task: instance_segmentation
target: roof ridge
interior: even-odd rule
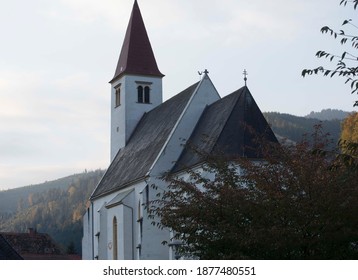
[[[190,87],[188,89],[195,86],[196,84],[195,90],[192,92],[190,97],[182,111],[174,125],[161,149],[160,150],[155,160],[154,160],[147,173],[147,175],[150,174],[151,170],[153,169],[160,157],[163,152],[166,148],[175,131],[176,130],[184,115],[192,101],[200,86],[203,82],[203,79],[198,82],[194,84]]]
[[[245,90],[246,88],[246,86],[245,86],[241,88],[224,97],[216,102],[221,101],[227,98],[234,96],[234,98],[235,102],[230,103],[232,104],[230,112],[227,117],[224,124],[223,124],[222,128],[215,141],[215,143],[212,147],[210,151],[210,153],[214,151],[218,144],[217,141],[221,136],[227,125],[228,121],[231,117],[233,115],[234,109],[240,99],[242,95],[241,90]]]

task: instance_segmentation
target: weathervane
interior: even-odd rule
[[[202,77],[200,76],[204,73],[206,75],[210,72],[206,69],[203,71],[198,71],[199,76]]]
[[[244,75],[245,87],[247,85],[247,81],[248,71],[247,73],[246,69],[244,69],[243,74]]]

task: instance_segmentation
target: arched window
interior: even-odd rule
[[[113,260],[117,260],[118,258],[118,230],[117,219],[115,216],[113,219],[113,251]]]
[[[143,88],[142,86],[138,86],[137,91],[138,89],[138,103],[143,103]]]
[[[115,107],[121,106],[120,105],[120,87],[119,87],[115,89]]]
[[[150,103],[150,90],[149,86],[146,86],[144,89],[144,103],[148,103],[146,104]]]

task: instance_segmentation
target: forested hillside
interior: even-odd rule
[[[1,203],[7,201],[16,205],[16,210],[13,206],[7,209],[2,206],[0,214],[0,231],[5,231],[26,232],[29,227],[35,228],[39,232],[48,233],[65,249],[74,244],[77,253],[81,253],[82,223],[82,217],[85,211],[87,200],[104,173],[103,169],[90,172],[86,172],[43,184],[36,185],[36,189],[32,186],[0,192]],[[15,195],[19,195],[16,202]],[[58,187],[50,187],[55,185]]]
[[[276,112],[268,112],[263,114],[271,126],[271,127],[275,134],[280,137],[285,138],[291,140],[295,142],[299,142],[305,135],[310,134],[314,131],[314,125],[321,124],[324,132],[329,134],[329,136],[332,140],[332,145],[336,145],[340,137],[341,129],[341,125],[342,121],[337,119],[329,120],[322,121],[318,119],[309,118],[305,117],[300,117],[288,114],[284,114]]]
[[[324,109],[319,112],[315,112],[313,111],[309,114],[304,117],[308,118],[312,118],[322,120],[342,120],[346,118],[349,114],[351,112],[342,111],[344,110],[330,109]]]
[[[42,183],[41,184],[31,185],[3,191],[0,191],[0,213],[7,212],[11,213],[16,212],[19,207],[25,208],[29,206],[28,198],[30,194],[41,192],[52,189],[67,189],[69,185],[76,177],[81,176],[81,174],[76,174],[69,176],[55,180]]]

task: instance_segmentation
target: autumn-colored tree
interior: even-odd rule
[[[349,142],[358,143],[358,112],[354,112],[356,113],[352,113],[346,118],[345,118],[342,124],[341,137],[341,141]]]
[[[358,93],[358,66],[357,62],[358,58],[357,52],[358,46],[358,36],[355,32],[358,27],[352,19],[347,19],[343,21],[342,26],[344,26],[340,31],[336,31],[327,26],[321,28],[321,33],[332,35],[335,39],[339,39],[342,46],[350,46],[340,54],[334,54],[321,50],[316,53],[317,58],[325,58],[337,64],[334,68],[321,66],[311,69],[305,69],[301,72],[303,77],[307,75],[320,74],[331,77],[336,76],[344,77],[346,83],[350,83],[352,93]],[[340,0],[340,5],[349,6],[351,5],[354,10],[356,10],[358,5],[358,0],[354,0],[350,1],[346,0]],[[348,30],[347,26],[354,28],[353,32]],[[358,100],[357,100],[353,106],[358,106]],[[347,30],[343,30],[344,27]]]
[[[339,155],[345,163],[345,164],[354,169],[358,169],[358,112],[350,114],[343,122],[342,125],[341,137],[339,143],[342,153]]]
[[[358,143],[358,112],[354,112],[356,113],[352,113],[343,121],[342,126],[341,139],[345,141],[353,142]]]
[[[318,127],[310,141],[303,141],[294,146],[262,145],[265,160],[255,161],[245,158],[228,159],[217,155],[206,155],[204,167],[189,171],[189,176],[168,174],[164,178],[168,183],[168,189],[152,202],[149,211],[151,217],[159,217],[158,226],[171,229],[174,234],[174,239],[183,242],[179,249],[179,254],[204,259],[358,259],[358,171],[348,168],[333,151],[329,152],[325,150],[329,142]]]

